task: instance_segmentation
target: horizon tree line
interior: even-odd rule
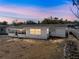
[[[50,16],[49,18],[45,18],[41,21],[38,20],[38,22],[36,22],[32,20],[28,20],[24,22],[18,22],[18,23],[15,21],[14,20],[11,24],[7,24],[9,23],[5,21],[1,22],[0,21],[0,25],[14,25],[15,26],[20,25],[33,24],[69,24],[69,23],[73,24],[78,23],[79,25],[79,21],[75,20],[76,21],[70,21],[67,19],[66,19],[55,17]]]

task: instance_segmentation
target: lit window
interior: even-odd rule
[[[47,27],[47,35],[49,33],[49,29]]]
[[[30,29],[30,34],[35,35],[41,35],[41,29]]]

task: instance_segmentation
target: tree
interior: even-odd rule
[[[72,0],[73,4],[74,5],[72,6],[77,8],[74,8],[78,10],[74,12],[71,8],[71,10],[76,17],[79,18],[79,0]]]
[[[52,21],[53,24],[59,24],[59,18],[58,17],[54,17]]]
[[[66,25],[68,22],[68,20],[66,18],[65,21]]]
[[[25,23],[21,22],[19,22],[15,24],[19,25],[23,25]]]
[[[2,22],[0,22],[0,25],[8,25],[8,22],[4,21]]]
[[[55,16],[54,20],[58,20],[60,18],[56,17]]]
[[[65,22],[62,17],[59,21],[60,24],[64,24]]]
[[[52,20],[47,18],[46,18],[40,23],[45,24],[52,24]]]
[[[53,17],[55,18],[50,17],[52,18],[46,18],[40,23],[45,24],[64,24],[71,23],[73,22],[66,20],[68,19],[64,20],[63,18],[59,19],[58,17]]]
[[[12,25],[16,26],[20,25],[24,25],[26,23],[22,22],[17,22],[13,21],[12,24]]]
[[[2,24],[4,25],[6,25],[9,24],[5,21],[4,20]]]
[[[38,25],[39,24],[42,22],[38,21]]]
[[[79,21],[76,20],[72,22],[74,23],[74,24],[78,26],[79,26]]]
[[[25,23],[27,24],[37,24],[37,23],[31,20],[30,20]]]
[[[15,21],[14,22],[13,20],[12,25],[16,26],[17,25]]]

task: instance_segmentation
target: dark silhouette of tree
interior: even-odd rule
[[[17,22],[13,21],[11,25],[17,26],[20,25],[24,25],[26,23],[22,22]]]
[[[17,25],[23,25],[25,23],[23,22],[18,22]]]
[[[2,22],[0,22],[0,25],[8,25],[8,22],[4,21]]]
[[[68,21],[69,20],[65,19],[65,23],[68,23]]]
[[[63,18],[59,19],[58,17],[53,17],[55,18],[50,17],[52,18],[46,18],[40,23],[45,24],[65,24],[74,23],[71,21],[66,20],[68,19],[64,20]]]
[[[26,22],[21,22],[13,21],[11,25],[12,25],[16,26],[21,25],[34,24],[77,24],[75,23],[79,24],[79,21],[75,21],[71,22],[73,21],[68,21],[66,18],[65,20],[62,18],[54,17],[50,16],[49,18],[46,18],[42,21],[40,22],[39,20],[37,23],[31,20],[25,21]],[[0,23],[1,24],[6,24],[6,22],[2,23]]]
[[[4,20],[2,24],[4,25],[6,25],[9,24],[5,21]]]
[[[14,20],[12,23],[13,26],[17,26],[16,22]]]
[[[27,24],[37,24],[37,23],[31,20],[30,20],[25,23]]]
[[[54,20],[59,20],[59,18],[57,17],[55,17]]]
[[[78,10],[74,12],[71,8],[71,10],[76,17],[79,18],[79,0],[72,0],[73,4],[73,8],[74,6],[76,10],[77,9]]]
[[[59,21],[60,24],[62,24],[66,23],[63,19],[62,17]]]
[[[79,21],[76,20],[72,22],[74,23],[74,24],[78,26],[79,26]]]
[[[47,18],[46,18],[40,23],[45,24],[52,24],[52,20]]]
[[[38,21],[38,25],[39,24],[42,22]]]

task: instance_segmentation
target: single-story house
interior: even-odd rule
[[[35,24],[33,25],[27,25],[15,26],[11,26],[7,28],[7,30],[8,36],[22,38],[29,38],[42,39],[48,39],[50,36],[55,37],[66,37],[66,31],[67,25],[63,24],[65,25],[59,24]]]

